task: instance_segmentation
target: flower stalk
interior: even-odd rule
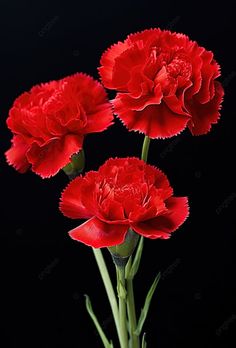
[[[149,149],[150,144],[150,140],[152,140],[147,136],[145,136],[143,143],[142,150],[141,159],[146,162],[147,162]]]
[[[111,308],[116,328],[120,344],[121,346],[122,342],[122,338],[120,332],[120,322],[118,306],[115,293],[113,287],[108,271],[101,249],[93,248],[93,252],[104,284],[108,298]]]
[[[128,348],[128,341],[127,322],[126,301],[127,293],[126,288],[125,271],[125,267],[126,266],[122,265],[120,266],[116,266],[117,274],[117,290],[119,301],[119,312],[120,330],[121,344],[121,348]]]
[[[137,325],[136,313],[134,295],[133,282],[133,278],[132,278],[128,276],[127,279],[127,309],[129,326],[130,340],[130,346],[133,348],[138,348],[140,347],[139,336],[136,335],[135,332]],[[132,257],[131,255],[129,265],[127,265],[129,269],[128,268],[127,273],[129,276],[130,267],[132,263]]]

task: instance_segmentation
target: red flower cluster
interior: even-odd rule
[[[8,128],[15,134],[12,141],[13,145],[6,153],[8,163],[14,166],[18,171],[23,173],[31,167],[33,171],[44,178],[52,176],[70,162],[70,157],[82,149],[84,136],[89,133],[100,132],[104,130],[112,124],[113,116],[110,103],[108,102],[106,93],[101,84],[89,76],[81,73],[78,73],[72,76],[67,77],[58,81],[54,81],[36,86],[16,99],[7,119]]]
[[[65,216],[75,219],[90,219],[70,232],[71,238],[97,248],[113,246],[120,244],[124,241],[127,232],[129,228],[133,229],[136,233],[152,239],[159,238],[166,239],[170,237],[170,233],[174,231],[184,222],[188,215],[188,206],[186,197],[173,197],[173,191],[166,176],[158,169],[136,158],[119,158],[115,159],[110,159],[101,166],[97,172],[93,171],[89,172],[83,177],[78,177],[69,184],[63,193],[61,198],[60,209]]]
[[[101,65],[99,69],[103,84],[108,88],[118,91],[117,96],[113,101],[115,112],[129,130],[137,130],[153,138],[164,138],[173,136],[188,127],[194,136],[207,133],[213,123],[217,123],[219,116],[219,111],[224,92],[222,86],[216,79],[220,74],[219,66],[213,58],[213,53],[204,49],[184,35],[158,29],[151,29],[135,34],[129,35],[125,41],[114,45],[104,53],[101,59]]]

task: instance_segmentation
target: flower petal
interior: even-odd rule
[[[87,115],[87,124],[84,129],[84,133],[88,133],[101,132],[105,130],[111,125],[113,124],[114,117],[112,111],[112,107],[110,103],[106,103],[108,104],[104,104],[97,110],[94,113]]]
[[[101,67],[98,69],[102,79],[102,81],[105,87],[110,88],[114,88],[112,78],[113,80],[113,70],[115,63],[116,58],[121,55],[124,51],[128,49],[129,45],[125,43],[119,42],[117,43],[112,46],[106,51],[103,54],[100,61]]]
[[[136,232],[146,237],[153,239],[157,238],[166,239],[170,238],[170,233],[174,232],[186,219],[189,213],[188,205],[188,201],[186,197],[172,197],[165,201],[168,212],[153,219],[142,222],[135,224],[130,225],[134,230]]]
[[[13,137],[12,142],[12,146],[5,154],[8,164],[12,165],[13,167],[21,173],[25,173],[30,167],[31,166],[27,159],[26,154],[29,148],[29,144],[23,139],[25,138],[19,135],[17,135]]]
[[[128,129],[131,130],[139,131],[143,133],[151,138],[164,138],[171,137],[178,134],[185,129],[187,124],[189,120],[189,116],[185,115],[180,115],[173,112],[163,101],[160,105],[151,105],[147,107],[141,111],[126,111],[121,113],[117,113],[118,116]]]
[[[194,97],[192,102],[187,105],[187,107],[192,115],[192,119],[189,123],[188,126],[190,130],[193,135],[200,135],[208,133],[211,129],[211,125],[217,123],[220,116],[219,109],[220,111],[221,104],[223,100],[224,92],[222,85],[217,81],[215,81],[215,95],[213,99],[206,104],[202,104],[198,102]]]
[[[124,241],[129,225],[111,225],[101,221],[96,217],[94,217],[69,232],[70,237],[75,240],[79,241],[87,245],[95,248],[99,248],[112,246],[120,244]]]
[[[159,197],[165,200],[171,196],[172,194],[173,196],[173,190],[166,175],[159,169],[151,165],[147,164],[145,167],[145,176],[147,181],[149,185],[154,185],[155,188],[158,189],[158,193]]]
[[[77,177],[77,178],[70,182],[70,183],[63,192],[61,198],[60,207],[60,211],[66,216],[73,219],[78,219],[82,218],[87,219],[92,217],[93,215],[87,207],[85,207],[81,199],[82,197],[81,193],[82,189],[86,182],[84,178],[82,177]]]
[[[217,63],[213,58],[213,53],[209,51],[204,51],[202,55],[201,56],[203,63],[203,65],[201,70],[202,80],[201,87],[199,91],[196,95],[196,99],[197,99],[199,103],[204,104],[208,102],[211,98],[211,82],[220,75],[220,71],[219,66]]]
[[[126,110],[138,111],[142,111],[147,107],[153,105],[159,105],[161,102],[163,96],[162,94],[161,87],[158,85],[155,89],[155,93],[151,96],[143,96],[137,99],[132,97],[131,95],[126,94],[118,93],[116,97],[113,101],[114,106],[115,110],[115,111],[118,115]]]
[[[121,224],[127,224],[127,221],[125,221],[124,210],[121,203],[109,198],[106,199],[104,199],[100,206],[101,206],[101,214],[99,217],[99,219],[101,215],[101,220],[103,220],[105,222],[112,224],[112,223]]]
[[[31,147],[27,154],[27,159],[32,165],[32,171],[38,174],[43,178],[46,178],[54,175],[58,173],[64,166],[68,164],[72,155],[82,149],[83,138],[82,136],[70,135],[66,135],[63,139],[53,138],[47,143],[41,146],[34,142]]]

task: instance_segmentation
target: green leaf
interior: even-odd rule
[[[119,268],[117,268],[117,289],[118,297],[124,300],[126,300],[127,294],[127,293],[126,289],[125,284],[123,284],[120,278],[119,272]]]
[[[146,333],[144,333],[142,339],[142,348],[147,348],[147,344],[145,339],[146,337]]]
[[[160,271],[154,280],[154,281],[146,297],[143,309],[141,311],[140,317],[138,323],[136,331],[135,329],[135,334],[138,335],[140,335],[142,328],[147,316],[151,301],[156,288],[161,276]]]
[[[135,256],[133,263],[130,270],[129,274],[127,274],[127,278],[132,279],[133,279],[136,274],[138,271],[141,259],[143,248],[144,242],[144,238],[141,236]]]
[[[129,279],[129,274],[131,269],[132,263],[132,255],[130,256],[125,268],[125,278],[128,279]]]
[[[105,348],[113,348],[113,344],[111,340],[111,342],[109,342],[100,324],[99,323],[97,318],[95,314],[94,313],[90,299],[88,295],[85,295],[85,300],[86,308],[97,330]]]

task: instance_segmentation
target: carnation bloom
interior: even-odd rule
[[[166,239],[184,222],[188,215],[188,206],[186,197],[173,197],[173,191],[166,176],[158,169],[136,158],[116,158],[107,160],[97,171],[88,172],[84,177],[80,176],[73,180],[67,187],[62,194],[60,205],[61,212],[66,216],[73,219],[88,219],[87,221],[69,232],[71,238],[82,242],[95,248],[108,247],[121,244],[124,240],[129,228],[142,236],[154,239],[159,238]]]
[[[34,87],[28,92],[24,93],[16,99],[9,113],[7,124],[9,128],[13,133],[12,146],[6,153],[6,157],[9,164],[13,165],[19,172],[23,173],[30,169],[44,178],[52,176],[69,163],[71,156],[82,149],[84,136],[89,133],[100,132],[104,130],[112,124],[113,118],[112,110],[105,91],[102,85],[91,77],[82,73],[78,73],[60,80],[42,84]]]
[[[118,93],[113,101],[115,113],[129,130],[139,131],[152,138],[165,138],[173,136],[179,133],[188,126],[193,135],[199,135],[207,133],[213,123],[217,123],[219,116],[219,111],[224,93],[221,84],[215,79],[221,75],[219,66],[213,57],[213,53],[200,46],[185,35],[157,29],[150,29],[128,36],[124,42],[119,42],[111,47],[102,55],[99,70],[103,84],[107,88],[116,90]]]

